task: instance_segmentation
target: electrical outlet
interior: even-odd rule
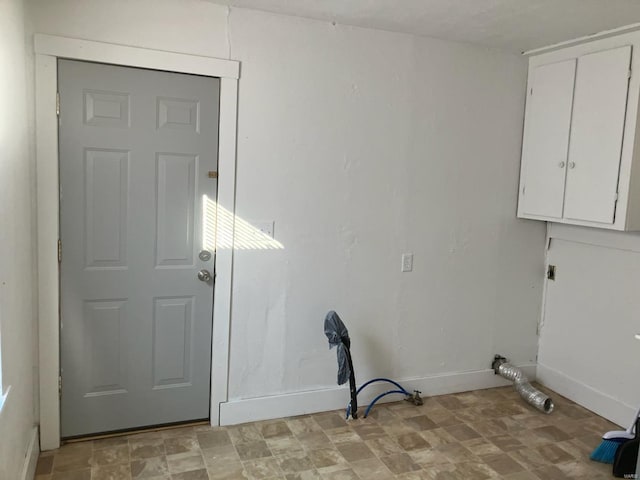
[[[259,222],[253,222],[252,224],[256,229],[272,238],[274,238],[274,221],[261,221]]]
[[[552,280],[550,281],[555,281],[556,277],[556,266],[554,265],[548,265],[547,274],[547,279]]]
[[[406,253],[402,255],[402,267],[401,271],[404,272],[411,272],[413,268],[413,254],[411,253]]]

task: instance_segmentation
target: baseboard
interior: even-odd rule
[[[636,411],[636,407],[628,405],[615,398],[543,364],[538,364],[537,369],[537,379],[543,385],[566,397],[584,407],[609,420],[617,424],[627,428]]]
[[[38,428],[34,427],[32,431],[26,455],[22,472],[21,480],[33,480],[35,476],[36,468],[39,455]]]
[[[317,390],[289,393],[255,398],[231,400],[220,404],[220,425],[233,425],[249,422],[301,415],[345,408],[349,400],[349,391],[347,386]],[[408,391],[421,390],[423,396],[432,396],[511,385],[510,382],[494,374],[492,369],[476,371],[437,375],[428,377],[396,380]],[[379,394],[392,388],[388,383],[368,386],[358,397],[359,405],[366,405]],[[521,367],[524,373],[531,379],[536,378],[536,365],[526,365]],[[389,402],[403,398],[399,395],[390,395],[380,400]]]

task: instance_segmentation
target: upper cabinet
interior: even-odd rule
[[[532,79],[527,107],[522,159],[524,173],[521,188],[520,213],[524,215],[536,215],[560,220],[563,215],[563,208],[569,139],[571,122],[576,60],[570,60],[536,67],[533,71]]]
[[[640,75],[631,75],[635,71],[640,72],[640,64],[634,53],[640,52],[640,33],[636,32],[553,51],[530,58],[518,211],[518,217],[619,230],[640,230],[640,147],[640,123],[638,119],[638,102],[640,95]]]

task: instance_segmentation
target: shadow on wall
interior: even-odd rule
[[[272,237],[253,226],[248,222],[232,213],[204,194],[202,200],[202,223],[203,227],[202,234],[202,249],[213,251],[217,249],[256,250],[269,250],[284,249],[284,245]],[[216,233],[220,236],[216,240]]]

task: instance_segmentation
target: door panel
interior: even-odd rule
[[[215,257],[204,263],[197,255],[212,232],[203,229],[202,220],[213,213],[202,208],[215,208],[216,180],[209,178],[208,171],[216,170],[219,99],[219,79],[63,60],[59,63],[60,115],[60,225],[62,245],[61,282],[61,352],[62,386],[61,413],[63,437],[83,435],[160,424],[207,418],[209,413],[213,284],[199,281],[196,273],[203,268],[212,271]]]
[[[194,262],[193,234],[195,221],[194,214],[196,170],[197,158],[193,155],[162,154],[158,154],[156,166],[157,194],[157,266],[166,266],[170,265],[192,267]]]
[[[181,129],[190,130],[195,132],[199,132],[199,102],[186,99],[158,98],[158,128],[165,129]]]
[[[127,389],[127,366],[126,357],[123,348],[125,341],[123,335],[126,328],[124,324],[127,320],[126,309],[126,300],[112,300],[110,301],[86,301],[84,310],[86,329],[90,336],[85,347],[85,355],[84,364],[90,366],[90,370],[88,370],[90,387],[87,396],[125,393]]]
[[[614,222],[615,203],[625,120],[631,55],[631,45],[586,55],[578,59],[573,118],[569,154],[569,167],[565,196],[565,218],[610,224]]]
[[[130,123],[129,111],[130,103],[129,95],[124,93],[84,90],[84,123],[88,125],[108,127],[130,128]]]
[[[126,250],[127,228],[129,151],[85,149],[85,161],[84,165],[85,173],[85,221],[86,229],[85,236],[86,264],[87,268],[96,267],[126,267]]]
[[[524,189],[522,213],[530,215],[558,218],[562,217],[565,178],[575,74],[575,59],[557,63],[539,66],[533,71],[532,92],[529,98],[523,147]]]
[[[155,299],[154,321],[154,388],[160,387],[165,388],[190,383],[190,367],[192,362],[191,347],[191,327],[193,318],[193,297],[185,298],[169,298]]]

